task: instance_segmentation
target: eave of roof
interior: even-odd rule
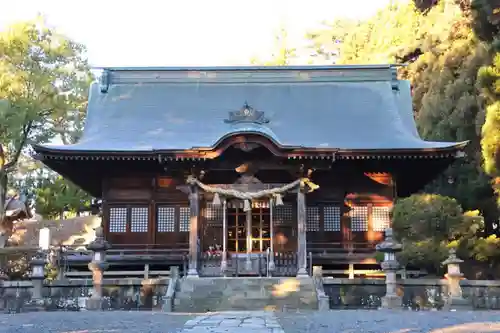
[[[362,159],[427,159],[446,158],[453,157],[460,158],[465,156],[464,149],[469,141],[465,141],[449,147],[427,149],[399,150],[344,150],[326,149],[320,150],[316,149],[312,150],[304,149],[298,151],[284,152],[281,156],[287,159],[305,159],[357,160]],[[135,160],[139,161],[156,160],[160,161],[207,160],[220,156],[222,152],[213,154],[208,154],[204,151],[156,151],[116,152],[88,151],[83,152],[79,151],[64,151],[47,149],[47,147],[40,146],[36,148],[37,152],[36,158],[41,159],[70,160]]]
[[[82,139],[77,144],[66,146],[39,145],[34,147],[36,152],[41,154],[86,156],[99,155],[115,158],[140,158],[151,159],[155,156],[203,158],[202,152],[214,151],[229,137],[237,135],[259,135],[269,140],[285,157],[294,158],[328,155],[349,156],[435,154],[461,150],[466,142],[431,142],[422,140],[418,135],[412,113],[409,82],[396,80],[395,67],[390,65],[359,65],[352,66],[231,67],[106,68],[101,82],[92,86],[89,101],[87,121]],[[229,122],[226,115],[245,112],[241,105],[251,105],[253,117],[257,112],[267,119],[265,123],[254,117],[251,121]]]

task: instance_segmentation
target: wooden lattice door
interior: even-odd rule
[[[297,247],[297,236],[295,219],[294,218],[295,214],[293,206],[290,204],[283,205],[274,207],[273,221],[272,221],[274,228],[274,236],[273,243],[275,252],[292,252],[296,251]]]

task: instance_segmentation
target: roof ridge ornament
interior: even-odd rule
[[[263,111],[259,111],[252,107],[250,107],[246,100],[243,106],[239,111],[229,111],[229,119],[225,119],[224,122],[229,124],[244,123],[255,123],[260,125],[269,123],[269,119],[266,118]]]

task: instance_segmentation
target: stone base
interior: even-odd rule
[[[187,273],[187,278],[199,278],[199,275],[197,270],[195,269],[189,269]]]
[[[162,307],[162,310],[165,312],[172,312],[173,310],[173,303],[174,303],[171,297],[167,297],[166,299],[165,297],[164,303]]]
[[[402,305],[402,297],[395,295],[393,296],[385,296],[381,298],[381,308],[386,309],[401,309]]]
[[[443,309],[444,310],[472,310],[472,304],[467,300],[461,297],[452,297],[454,298],[449,298],[445,303]]]
[[[318,296],[318,310],[321,311],[328,311],[330,310],[329,297],[325,295],[322,295]]]
[[[104,305],[105,300],[102,298],[92,298],[92,297],[86,300],[86,309],[90,311],[102,310],[103,309],[105,304]]]
[[[306,269],[304,268],[299,268],[297,272],[297,273],[296,277],[299,278],[308,278],[309,276],[309,275]]]

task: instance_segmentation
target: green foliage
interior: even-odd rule
[[[493,63],[489,66],[485,66],[480,69],[478,73],[478,84],[482,89],[483,94],[486,96],[488,103],[486,110],[486,118],[482,130],[482,138],[481,143],[484,160],[484,170],[494,178],[493,185],[497,195],[499,208],[500,206],[500,53],[497,52],[493,58]]]
[[[473,20],[473,29],[476,35],[482,40],[489,42],[493,41],[499,33],[498,16],[498,12],[495,10],[497,5],[497,1],[493,0],[468,0],[471,1],[471,12]]]
[[[470,220],[464,219],[464,215],[460,206],[455,199],[434,194],[417,194],[397,201],[393,210],[393,227],[396,237],[403,243],[403,250],[400,256],[401,264],[424,268],[431,272],[439,272],[441,269],[441,262],[447,257],[449,242],[466,230],[464,224],[470,225]]]
[[[57,280],[58,275],[59,271],[58,267],[49,262],[44,267],[45,280],[48,281],[48,282]]]
[[[91,198],[88,194],[72,183],[59,176],[44,179],[35,189],[35,205],[37,213],[45,217],[54,219],[57,217],[63,218],[63,212],[69,211],[75,213],[86,209],[90,209]]]
[[[466,153],[467,157],[455,163],[424,190],[429,193],[437,193],[456,198],[464,210],[478,209],[488,222],[489,229],[498,219],[499,214],[491,184],[492,180],[483,170],[483,158],[481,154],[481,138],[487,138],[492,133],[490,129],[486,135],[483,125],[485,121],[484,103],[486,98],[477,87],[477,71],[490,61],[489,46],[477,38],[473,31],[473,24],[471,11],[466,1],[442,0],[433,5],[431,1],[399,2],[385,8],[369,19],[357,23],[335,21],[328,30],[319,31],[310,35],[315,48],[321,57],[321,50],[337,49],[339,55],[336,63],[345,64],[407,63],[409,65],[400,71],[400,77],[410,80],[413,88],[413,101],[417,126],[422,137],[427,140],[446,141],[459,141],[470,140]],[[455,180],[450,185],[449,178]],[[482,140],[494,141],[494,138]],[[492,30],[491,26],[483,28]]]
[[[418,241],[425,240],[431,237],[438,241],[443,241],[448,240],[454,237],[454,233],[463,221],[463,213],[461,208],[455,199],[434,194],[417,194],[406,198],[398,200],[393,210],[393,228],[397,236],[404,235],[404,238],[413,241]]]
[[[3,205],[9,174],[15,171],[22,155],[27,152],[30,144],[46,142],[58,136],[64,141],[68,141],[67,134],[78,129],[85,114],[87,88],[91,77],[87,62],[82,57],[84,46],[74,42],[44,25],[40,18],[34,21],[15,24],[0,33],[0,100],[2,101],[0,109],[0,220],[3,219],[4,209]]]
[[[491,235],[486,238],[482,238],[478,239],[474,246],[474,251],[475,259],[481,261],[489,261],[493,258],[500,258],[500,239],[495,235]]]

